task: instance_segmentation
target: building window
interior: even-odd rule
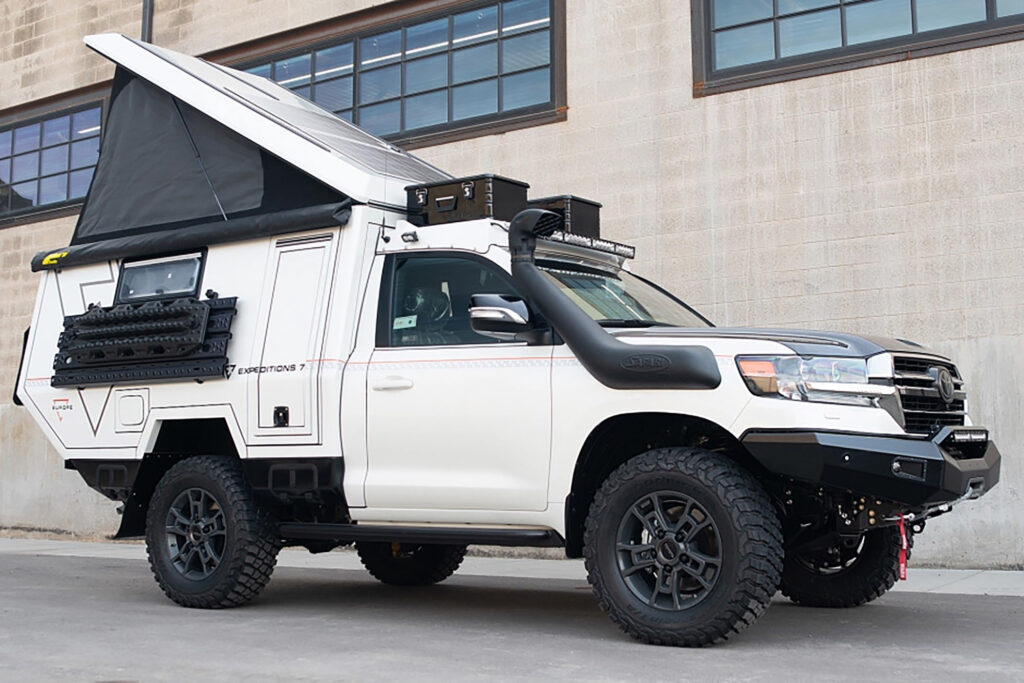
[[[902,52],[905,59],[908,49],[947,46],[951,49],[963,48],[965,40],[988,39],[1021,30],[1024,23],[1024,0],[702,0],[695,12],[695,52],[695,82],[712,91],[715,85],[734,81],[741,87],[806,75],[810,67],[823,67],[829,71],[864,65],[863,60]]]
[[[101,121],[101,105],[95,104],[81,109],[0,129],[0,219],[38,209],[80,200],[86,195],[98,157]]]
[[[273,80],[372,133],[387,138],[410,138],[554,109],[552,0],[505,0],[411,22],[376,29],[361,35],[347,36],[311,50],[251,66],[245,70]]]

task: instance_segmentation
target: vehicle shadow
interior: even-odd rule
[[[574,630],[619,639],[621,635],[600,610],[588,584],[584,581],[457,575],[440,584],[423,587],[391,586],[379,583],[363,571],[279,568],[267,588],[252,608],[261,611],[287,610],[291,613],[317,614],[321,619],[333,614],[342,619],[365,620],[387,620],[399,613],[404,626],[435,626],[440,622],[451,622],[467,628],[493,628],[497,617],[504,629],[537,631],[539,625],[556,632]]]
[[[587,637],[629,642],[600,610],[587,582],[574,580],[456,575],[441,585],[411,588],[382,585],[360,571],[281,568],[252,609],[270,612],[282,610],[345,620],[389,620],[400,614],[403,625],[437,628],[439,624],[456,624],[460,627],[494,629],[498,620],[503,630],[540,633],[579,633]],[[907,640],[941,645],[953,641],[964,647],[983,639],[989,648],[1004,638],[1011,652],[1017,651],[1024,598],[913,593],[891,593],[872,603],[855,609],[821,609],[800,607],[777,595],[770,609],[756,624],[724,645],[731,650],[782,646],[814,648],[815,644],[890,644],[895,648]],[[979,614],[984,616],[985,629],[978,629]]]

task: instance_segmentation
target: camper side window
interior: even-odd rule
[[[202,261],[202,254],[187,255],[127,263],[123,265],[117,292],[117,303],[123,303],[151,299],[186,296],[195,296],[198,290]]]

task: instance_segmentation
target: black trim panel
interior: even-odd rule
[[[955,501],[970,491],[979,495],[988,491],[999,481],[1001,456],[993,441],[983,442],[978,457],[959,459],[952,456],[955,449],[944,444],[956,431],[980,429],[946,427],[931,440],[816,431],[751,431],[741,436],[741,442],[758,462],[773,474],[821,486],[851,491],[856,494],[885,499],[917,508]]]
[[[240,460],[254,492],[264,504],[275,508],[290,509],[289,504],[330,505],[338,513],[347,516],[347,508],[343,488],[344,465],[342,457],[316,457],[312,458],[250,458]],[[124,503],[121,524],[115,538],[139,537],[145,533],[145,520],[150,498],[159,480],[173,464],[189,456],[188,454],[159,454],[151,453],[141,460],[129,459],[70,459],[65,461],[65,468],[78,471],[87,485],[112,500]]]
[[[357,541],[376,541],[406,543],[467,545],[471,544],[509,546],[560,547],[565,543],[555,531],[544,529],[520,529],[426,526],[377,525],[367,524],[281,523],[279,527],[281,538],[293,541],[326,541],[338,543]]]
[[[169,252],[195,250],[215,244],[225,243],[284,233],[296,232],[348,223],[352,201],[346,198],[343,202],[248,216],[132,236],[118,237],[95,242],[82,243],[37,253],[32,260],[32,271],[37,271],[132,257],[147,257]]]
[[[23,342],[14,386],[12,394],[12,403],[17,406],[22,406],[24,405],[18,394],[18,388],[20,384],[22,368],[24,361],[27,344],[31,328],[27,327],[23,334]]]
[[[77,470],[88,486],[112,500],[119,501],[127,500],[137,477],[142,461],[138,460],[106,460],[72,459],[65,461],[65,468]]]
[[[245,458],[242,463],[253,490],[258,494],[266,494],[281,502],[297,499],[321,502],[344,503],[343,479],[344,475],[344,462],[342,457],[285,458],[257,458]]]

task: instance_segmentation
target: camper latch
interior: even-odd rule
[[[286,406],[275,406],[273,413],[273,423],[275,427],[286,427],[289,423],[289,408]]]

